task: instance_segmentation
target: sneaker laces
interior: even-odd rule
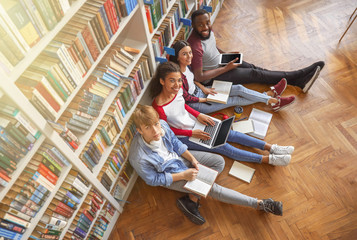
[[[274,213],[275,207],[274,201],[272,199],[268,199],[265,201],[263,201],[262,208],[265,212],[267,212]]]

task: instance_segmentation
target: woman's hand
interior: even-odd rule
[[[183,172],[182,172],[184,180],[191,181],[195,180],[197,176],[198,172],[198,170],[194,168],[190,168],[188,169]]]
[[[205,125],[209,125],[208,124],[212,126],[216,125],[215,124],[214,120],[210,117],[204,114],[200,113],[197,118],[197,120],[201,123]]]
[[[199,102],[202,103],[207,102],[207,98],[199,98]]]
[[[203,131],[199,129],[195,129],[197,130],[193,130],[192,133],[192,137],[197,138],[204,140],[205,140],[205,141],[210,139],[210,137],[209,133]]]
[[[201,89],[202,90],[204,94],[209,95],[209,94],[214,95],[218,93],[215,91],[215,88],[209,88],[203,87],[205,88]]]

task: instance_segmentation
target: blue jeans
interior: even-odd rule
[[[219,147],[211,149],[204,147],[193,142],[189,141],[189,137],[179,137],[180,141],[187,145],[189,150],[194,150],[210,152],[218,153],[226,156],[231,158],[235,160],[248,162],[261,163],[262,161],[262,155],[239,149],[227,143]],[[246,146],[256,148],[263,150],[266,142],[236,131],[230,130],[227,141],[240,144]]]
[[[272,98],[265,93],[261,93],[247,88],[241,85],[233,85],[228,100],[227,104],[225,104],[210,102],[211,105],[204,103],[188,103],[189,106],[198,111],[202,113],[206,113],[206,114],[221,110],[233,106],[242,106],[249,105],[254,103],[261,102],[268,104],[268,99]],[[207,96],[201,89],[196,86],[197,90],[195,96],[201,98],[206,98]]]

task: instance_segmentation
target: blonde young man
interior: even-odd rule
[[[198,209],[199,205],[199,197],[191,193],[183,187],[187,181],[191,181],[196,178],[198,171],[198,164],[204,165],[216,170],[220,173],[224,168],[225,163],[223,157],[212,153],[195,151],[189,152],[186,145],[179,141],[166,122],[159,119],[159,115],[152,106],[138,106],[133,114],[133,118],[138,132],[135,136],[132,142],[129,153],[129,161],[139,175],[148,185],[155,186],[161,186],[170,189],[186,193],[188,193],[177,200],[177,207],[193,222],[200,225],[204,223],[205,219],[201,216]],[[282,202],[275,201],[271,199],[266,199],[260,200],[245,195],[230,189],[214,184],[208,195],[222,202],[250,207],[277,215],[282,215]]]

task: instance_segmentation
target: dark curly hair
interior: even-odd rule
[[[150,95],[153,99],[154,98],[159,95],[162,90],[163,87],[160,82],[160,79],[165,79],[166,77],[169,73],[178,72],[180,73],[180,69],[178,65],[176,63],[172,62],[165,62],[163,63],[162,63],[158,66],[152,79],[152,81],[150,87]]]
[[[209,16],[209,14],[206,10],[202,9],[197,9],[199,10],[194,11],[191,16],[191,20],[193,24],[194,22],[196,17],[200,16],[201,15],[208,14]]]

